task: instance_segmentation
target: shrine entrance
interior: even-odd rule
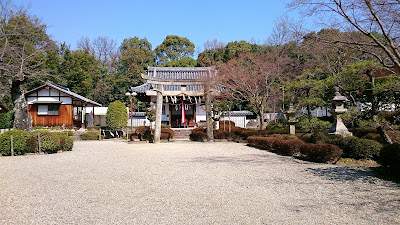
[[[183,105],[184,105],[184,109],[185,113],[186,123],[182,123],[182,103],[172,104],[170,104],[170,123],[172,128],[190,127],[194,127],[196,124],[195,120],[196,112],[196,105],[192,103],[188,102],[185,101]]]

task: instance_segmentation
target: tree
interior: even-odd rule
[[[166,63],[170,61],[178,61],[183,58],[188,57],[192,57],[194,53],[194,50],[195,46],[189,39],[184,37],[180,37],[176,35],[168,35],[160,45],[156,47],[155,52],[157,65],[161,65]]]
[[[256,56],[250,53],[242,53],[237,57],[232,59],[220,67],[216,81],[224,90],[223,94],[228,95],[232,98],[241,101],[247,101],[254,112],[259,116],[260,122],[260,129],[263,129],[264,115],[272,98],[276,96],[277,90],[279,86],[278,82],[285,69],[285,65],[287,65],[290,60],[286,57],[277,57],[272,53],[267,53],[260,56]]]
[[[364,35],[367,39],[363,42],[356,39],[336,40],[336,41],[347,45],[362,52],[370,54],[376,58],[381,64],[389,68],[394,67],[400,72],[400,37],[400,23],[398,19],[400,16],[400,2],[396,0],[348,0],[344,1],[340,0],[293,0],[288,6],[294,9],[300,8],[303,14],[309,16],[317,16],[319,22],[330,25],[333,28],[338,28],[344,31],[357,31]]]
[[[120,55],[118,63],[118,75],[126,77],[130,80],[130,84],[133,86],[141,84],[143,82],[140,75],[145,72],[147,67],[154,65],[154,53],[152,50],[152,46],[146,38],[140,39],[136,37],[124,39],[119,48],[119,55]]]
[[[95,58],[95,57],[81,50],[72,51],[66,50],[60,66],[60,73],[65,75],[67,82],[67,86],[74,92],[88,98],[93,98],[93,92],[94,84],[98,81],[99,77],[99,62]]]
[[[121,101],[117,100],[117,101],[112,102],[108,107],[106,114],[106,123],[108,128],[112,130],[119,130],[127,127],[127,123],[128,114],[126,106],[121,102]]]

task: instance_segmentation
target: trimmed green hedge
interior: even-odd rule
[[[106,121],[107,127],[111,130],[118,130],[123,129],[127,126],[127,122],[128,114],[126,107],[121,101],[117,100],[109,104],[106,114]]]
[[[24,155],[28,148],[28,144],[27,141],[29,138],[29,133],[25,131],[21,130],[11,130],[5,132],[0,135],[0,151],[2,155],[6,156],[10,156],[11,154],[11,147],[10,136],[12,135],[13,137],[13,141],[14,155]]]
[[[61,132],[61,133],[59,132],[55,134],[57,134],[60,140],[60,150],[67,151],[71,151],[73,147],[74,142],[72,138],[70,136],[66,136],[70,133]]]
[[[38,152],[38,133],[40,136],[40,147],[41,151],[50,154],[55,153],[59,150],[61,150],[61,144],[59,136],[56,132],[42,131],[35,131],[30,134],[29,143],[29,148],[32,153]]]
[[[87,132],[80,135],[81,140],[99,140],[99,132],[97,131],[87,131]]]

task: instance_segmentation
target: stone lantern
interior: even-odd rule
[[[344,96],[342,96],[339,92],[338,87],[335,87],[335,95],[333,99],[331,101],[331,114],[332,114],[334,118],[334,122],[329,130],[329,134],[335,135],[348,136],[352,136],[352,133],[348,131],[347,127],[344,124],[341,118],[342,114],[344,114],[348,110],[344,107],[344,103],[349,100]]]
[[[295,124],[299,123],[298,122],[298,121],[295,116],[296,115],[296,111],[293,106],[293,104],[290,104],[289,109],[287,112],[287,116],[288,120],[287,122],[289,126],[289,134],[291,135],[295,135]]]

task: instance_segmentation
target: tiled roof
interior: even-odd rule
[[[150,77],[161,79],[170,80],[196,80],[203,79],[209,76],[214,69],[215,68],[209,67],[148,67],[147,72],[147,76]]]
[[[34,92],[44,88],[44,87],[48,86],[57,90],[72,97],[73,98],[77,99],[80,101],[87,103],[91,105],[97,106],[101,106],[102,105],[98,103],[82,96],[71,91],[68,88],[64,87],[54,84],[49,81],[46,81],[45,84],[29,91],[26,93],[24,94],[26,95],[30,94]]]

